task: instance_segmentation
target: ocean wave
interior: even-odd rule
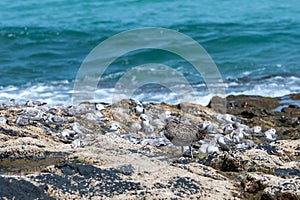
[[[30,99],[42,101],[52,105],[62,103],[72,104],[72,99],[74,92],[73,90],[74,82],[66,80],[62,81],[53,81],[49,83],[28,84],[20,86],[21,87],[10,85],[11,86],[0,87],[0,101],[9,101],[10,99],[14,99],[19,102],[24,102]],[[272,97],[279,97],[295,93],[300,93],[300,78],[293,76],[288,77],[282,76],[274,76],[266,79],[249,82],[245,82],[229,81],[225,82],[226,88],[226,93],[223,97],[230,95],[238,95],[242,94],[249,95],[256,95]],[[172,83],[172,87],[168,88],[158,85],[150,85],[142,86],[134,91],[130,97],[141,101],[158,103],[163,102],[171,104],[176,104],[181,102],[187,95],[185,87],[179,84]],[[210,94],[204,82],[191,85],[195,93],[190,102],[193,103],[198,103],[206,106],[215,94]],[[95,98],[91,100],[94,101],[110,103],[118,98],[122,97],[114,87],[104,87],[103,84],[100,88],[95,88]]]
[[[94,0],[83,3],[79,1],[73,5],[66,1],[55,2],[47,0],[37,4],[32,0],[25,3],[18,1],[8,3],[0,2],[0,10],[4,17],[0,22],[0,38],[1,48],[0,69],[1,73],[0,82],[0,100],[15,99],[21,101],[32,99],[42,100],[50,104],[72,102],[73,86],[77,71],[89,52],[107,38],[126,30],[145,27],[162,27],[172,29],[189,36],[203,46],[217,65],[226,85],[226,94],[251,94],[267,96],[279,96],[299,92],[299,46],[300,30],[298,6],[299,2],[288,2],[284,5],[280,2],[268,1],[263,4],[255,3],[249,3],[241,4],[235,1],[223,1],[202,5],[190,0],[184,2],[178,1],[161,1],[157,2],[143,1],[126,1],[121,3],[117,1],[101,2]],[[201,75],[183,58],[171,53],[146,49],[140,49],[121,56],[111,64],[103,74],[96,90],[96,96],[98,101],[108,101],[111,97],[115,84],[130,68],[150,63],[164,64],[173,68],[183,75],[195,89],[199,97],[198,103],[207,104],[211,97]],[[155,87],[144,93],[140,90],[134,94],[137,99],[173,103],[177,102],[177,96],[168,91]],[[115,44],[108,48],[105,52],[114,52],[119,45]],[[190,52],[191,57],[196,60],[200,57],[194,52]],[[227,8],[240,7],[234,12],[227,12]],[[169,77],[165,81],[177,83]],[[94,73],[92,78],[98,78],[99,74]],[[158,45],[163,46],[165,41],[161,41]],[[136,38],[147,37],[143,35]]]

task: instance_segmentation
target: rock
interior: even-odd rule
[[[52,106],[30,102],[24,105],[14,102],[0,103],[0,115],[5,123],[0,123],[0,196],[9,199],[91,199],[95,198],[106,199],[219,199],[299,199],[300,147],[300,125],[298,117],[291,117],[292,112],[282,112],[275,106],[282,105],[281,98],[271,98],[244,96],[226,97],[227,113],[220,114],[208,107],[187,103],[176,105],[145,103],[129,100],[123,100],[112,105],[92,102],[85,102],[79,105],[60,105]],[[187,124],[192,124],[200,127],[207,122],[214,128],[207,129],[208,125],[201,128],[208,133],[203,140],[193,143],[194,159],[179,155],[180,149],[170,145],[170,141],[163,136],[166,116],[173,117]],[[275,141],[268,141],[262,134],[272,128],[276,130],[277,137]],[[298,109],[293,102],[292,106],[284,105],[287,109]],[[151,132],[144,129],[151,126]],[[239,136],[239,130],[243,137]]]
[[[0,188],[1,186],[0,194],[1,198],[8,199],[42,199],[49,200],[53,199],[54,200],[55,198],[50,197],[45,193],[44,189],[47,186],[43,187],[37,186],[32,183],[29,181],[23,180],[19,180],[15,178],[4,177],[0,176]]]
[[[208,107],[214,110],[215,112],[225,114],[226,112],[226,99],[218,97],[219,96],[214,96],[211,100],[208,105]]]
[[[250,173],[246,175],[241,184],[246,193],[245,192],[245,196],[248,200],[249,198],[264,199],[276,200],[279,199],[299,199],[300,195],[300,181],[297,179],[284,179],[276,177],[271,175],[267,175],[259,173]]]

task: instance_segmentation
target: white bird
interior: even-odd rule
[[[202,153],[203,154],[207,153],[207,148],[209,144],[207,143],[203,143],[205,144],[202,144],[198,150],[198,153]]]
[[[237,118],[233,115],[229,114],[217,114],[216,116],[216,120],[220,123],[233,123],[237,122]]]
[[[237,130],[233,131],[231,135],[233,142],[238,143],[244,138],[244,134],[242,129],[235,129]]]
[[[118,123],[116,122],[114,122],[110,124],[105,127],[110,131],[117,131],[120,127]]]
[[[168,110],[164,112],[164,118],[167,119],[172,117],[172,115],[171,111]]]
[[[222,150],[226,150],[226,151],[230,149],[230,146],[234,144],[232,140],[229,135],[225,135],[225,136],[222,135],[218,137],[217,142],[220,146]]]
[[[219,152],[219,148],[212,142],[208,142],[210,143],[203,143],[199,149],[198,148],[198,153],[203,153],[203,154],[205,153],[212,154],[216,152]]]
[[[23,115],[22,115],[23,117],[28,119],[31,120],[37,121],[41,119],[42,117],[43,112],[42,114],[42,112],[36,109],[26,109]]]
[[[241,129],[248,135],[252,133],[252,132],[249,126],[248,126],[244,124],[238,123],[240,122],[236,122],[232,125],[235,125],[233,126],[237,128],[235,129]]]
[[[97,122],[101,121],[103,120],[103,116],[104,116],[100,111],[96,110],[94,112],[90,112],[86,114],[86,119],[90,121]]]
[[[141,102],[136,101],[135,113],[138,115],[142,114],[143,112],[144,114],[144,108]]]
[[[154,127],[151,125],[149,120],[142,120],[141,124],[142,130],[144,133],[149,134],[147,133],[152,133],[154,131]]]
[[[104,105],[100,103],[98,103],[95,105],[97,110],[102,111],[100,110],[105,110],[106,109]]]
[[[95,109],[94,114],[99,118],[105,117],[104,116],[101,111],[96,110]]]
[[[255,143],[251,140],[243,140],[241,143],[237,144],[236,145],[236,149],[242,150],[247,149],[249,149],[255,145]]]
[[[202,121],[198,126],[199,130],[206,134],[211,135],[219,134],[219,132],[215,125],[211,122],[209,121]]]
[[[86,119],[90,121],[94,121],[94,122],[98,120],[98,116],[93,113],[87,113],[86,115]]]
[[[6,124],[7,123],[7,119],[3,116],[0,116],[0,124]]]
[[[261,132],[261,130],[262,130],[260,126],[255,126],[251,128],[251,130],[253,134],[257,134]]]
[[[212,154],[218,152],[219,152],[219,148],[213,143],[209,143],[209,144],[206,151],[207,151],[208,154]]]
[[[140,118],[142,121],[145,120],[151,121],[152,119],[152,117],[148,115],[144,114],[142,114],[141,113]]]
[[[61,133],[61,137],[65,140],[70,140],[74,139],[76,135],[75,131],[67,129],[64,129]]]
[[[263,135],[264,135],[264,138],[265,136],[267,140],[272,141],[277,140],[275,139],[279,136],[276,134],[276,130],[273,128],[270,129],[266,131],[265,131]]]
[[[29,107],[34,107],[39,106],[47,104],[43,102],[42,104],[40,101],[27,100],[29,101],[25,101],[27,102],[23,105]]]
[[[57,125],[60,125],[66,122],[66,120],[63,116],[55,115],[50,114],[48,117],[49,122]]]
[[[203,121],[199,123],[199,129],[201,130],[205,130],[210,124],[211,126],[211,122],[209,121]]]
[[[232,132],[234,129],[233,125],[231,124],[225,124],[221,126],[221,127],[224,132],[224,134],[228,134]]]
[[[154,131],[154,127],[152,126],[150,122],[152,118],[149,116],[145,114],[141,114],[140,116],[141,122],[142,131],[147,134],[152,133]]]
[[[79,139],[74,139],[76,140],[72,141],[72,147],[74,148],[83,147],[84,145],[83,141]]]
[[[80,129],[82,129],[80,124],[78,122],[74,122],[72,125],[72,130],[81,135],[83,135],[83,131]]]
[[[138,131],[142,128],[140,124],[136,122],[132,122],[131,125],[131,130],[136,133],[138,133]]]

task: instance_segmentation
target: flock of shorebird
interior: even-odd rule
[[[193,158],[192,144],[197,143],[201,145],[198,151],[200,153],[213,153],[222,150],[228,151],[232,148],[239,149],[245,149],[253,147],[255,145],[253,141],[249,139],[245,137],[254,136],[263,137],[269,141],[274,141],[277,137],[276,130],[272,128],[263,132],[261,127],[259,126],[250,127],[244,124],[241,124],[235,116],[228,114],[217,114],[215,117],[217,124],[210,121],[202,121],[197,124],[192,123],[176,116],[172,115],[171,111],[166,111],[163,118],[164,122],[163,134],[173,145],[181,147],[182,155],[184,152],[184,147],[189,147],[191,157]],[[136,124],[135,130],[141,130],[146,134],[150,134],[153,132],[154,128],[151,122],[152,118],[150,115],[145,113],[142,103],[135,101],[136,103],[135,112],[140,116],[141,124]]]
[[[189,147],[191,157],[193,157],[193,151],[192,146],[196,144],[199,146],[198,153],[212,153],[221,151],[227,151],[231,149],[247,149],[252,147],[256,144],[249,138],[258,137],[263,137],[268,141],[273,141],[277,139],[276,129],[272,128],[263,132],[260,126],[250,127],[241,123],[235,116],[228,114],[216,114],[214,117],[214,122],[210,121],[201,121],[197,123],[193,123],[187,120],[174,115],[168,110],[163,112],[160,117],[156,119],[144,110],[144,106],[141,102],[135,101],[134,111],[140,120],[132,123],[130,128],[134,133],[122,134],[118,135],[117,131],[120,127],[119,122],[113,122],[102,128],[104,134],[115,134],[128,140],[133,143],[145,145],[149,144],[153,146],[165,146],[171,143],[176,146],[181,147],[182,155],[184,152],[184,147]],[[32,121],[38,121],[44,119],[43,113],[47,113],[46,117],[49,123],[59,125],[66,122],[65,118],[51,111],[51,107],[47,112],[41,110],[43,104],[29,101],[24,106],[28,108],[15,120],[17,125],[23,125],[32,124]],[[77,122],[72,123],[72,130],[66,129],[61,132],[61,136],[64,140],[73,141],[78,138],[78,135],[84,135],[81,125]],[[105,117],[101,111],[107,108],[100,103],[96,105],[96,114],[86,113],[87,120],[93,120]],[[6,124],[8,120],[4,117],[0,117],[0,124]],[[157,133],[157,127],[164,127]],[[29,109],[28,107],[36,107],[41,109]],[[143,132],[145,137],[142,136],[139,131]]]
[[[277,137],[276,130],[272,128],[264,132],[262,132],[261,126],[255,126],[251,128],[249,126],[242,124],[238,122],[237,118],[232,115],[228,114],[217,114],[216,119],[220,124],[218,128],[216,124],[209,121],[203,121],[198,124],[191,124],[181,120],[176,117],[170,117],[166,119],[166,124],[164,130],[164,135],[176,146],[181,146],[182,154],[185,146],[189,146],[190,153],[192,158],[193,158],[192,144],[195,142],[200,142],[201,146],[198,151],[200,153],[211,153],[218,152],[220,147],[221,150],[228,150],[233,146],[237,149],[245,149],[250,148],[254,146],[254,142],[249,139],[245,139],[245,136],[261,136],[265,137],[269,141],[274,141]]]

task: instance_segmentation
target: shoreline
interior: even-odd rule
[[[286,98],[274,98],[242,95],[236,96],[227,96],[226,101],[226,112],[237,118],[239,123],[251,127],[260,126],[263,132],[271,128],[275,128],[279,137],[274,141],[267,141],[263,134],[250,136],[243,138],[254,141],[254,145],[239,150],[236,145],[224,151],[217,143],[219,151],[212,153],[199,153],[201,142],[193,145],[195,158],[180,156],[179,149],[162,136],[161,130],[163,126],[163,115],[166,111],[193,124],[202,121],[208,120],[220,127],[222,123],[218,119],[218,114],[213,110],[218,107],[218,98],[213,98],[208,106],[186,103],[175,105],[149,103],[145,104],[131,100],[123,100],[112,105],[97,103],[83,103],[77,106],[64,105],[48,106],[32,102],[20,107],[12,105],[8,102],[0,108],[0,155],[1,177],[0,183],[4,188],[0,196],[10,198],[14,197],[19,198],[25,197],[25,192],[29,187],[33,192],[31,198],[62,198],[66,199],[77,198],[101,198],[128,199],[153,197],[160,198],[182,198],[186,197],[207,199],[212,198],[230,198],[245,199],[249,198],[282,199],[286,198],[295,199],[300,197],[300,182],[297,178],[300,174],[300,108],[295,102],[300,101],[300,94],[290,95],[293,103]],[[151,124],[154,128],[149,130],[139,126],[141,122],[141,113],[151,116]],[[15,193],[12,187],[19,187],[21,192]],[[286,183],[293,182],[293,188]],[[87,188],[81,184],[89,184]]]

